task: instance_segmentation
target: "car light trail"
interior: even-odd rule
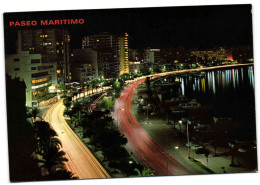
[[[81,140],[73,131],[69,126],[65,120],[63,114],[65,107],[63,104],[63,99],[55,104],[49,109],[47,111],[44,116],[44,120],[50,123],[51,125],[57,133],[59,138],[61,141],[63,146],[62,148],[66,153],[66,157],[69,161],[66,164],[67,169],[69,170],[81,179],[104,178],[110,178],[110,176],[107,172],[90,151]]]
[[[136,81],[131,81],[122,92],[120,96],[115,103],[114,108],[114,113],[113,117],[117,120],[118,127],[123,134],[127,137],[129,146],[135,155],[143,164],[150,168],[154,170],[156,175],[179,175],[192,174],[192,172],[186,168],[169,154],[151,138],[148,134],[140,125],[133,114],[131,108],[132,101],[135,90],[137,86],[145,81],[146,76],[140,78]],[[153,75],[148,75],[149,77],[156,78],[163,76],[187,72],[198,71],[231,67],[246,65],[251,65],[249,64],[238,64],[234,65],[229,65],[212,67],[208,67],[196,69],[189,69],[177,71],[169,72],[162,73]],[[115,111],[119,109],[124,109],[125,111],[119,111]],[[117,112],[116,116],[115,112]]]

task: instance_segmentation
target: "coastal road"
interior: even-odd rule
[[[156,175],[179,175],[192,174],[192,172],[175,159],[165,150],[154,141],[151,137],[140,125],[133,114],[131,109],[133,96],[137,86],[145,81],[145,77],[137,79],[135,82],[131,81],[121,93],[121,96],[117,100],[114,106],[114,117],[117,121],[118,126],[121,132],[126,136],[128,140],[128,144],[131,149],[136,157],[146,166],[154,170]],[[151,76],[154,78],[174,74],[186,72],[198,71],[216,69],[224,68],[228,67],[243,66],[241,65],[231,65],[212,67],[203,68],[195,69],[190,69],[178,71],[163,73]]]
[[[140,125],[132,113],[131,108],[131,104],[135,89],[141,83],[146,80],[142,79],[134,83],[129,84],[122,92],[120,98],[116,101],[115,106],[115,110],[118,117],[118,126],[121,132],[127,137],[129,145],[135,155],[141,161],[148,167],[154,170],[156,175],[181,175],[190,174],[192,173],[170,155],[151,138],[147,133]]]
[[[63,104],[63,99],[59,101],[47,110],[43,118],[45,121],[49,122],[55,131],[57,132],[58,136],[62,143],[62,148],[66,153],[66,158],[69,160],[66,164],[66,168],[77,176],[81,179],[105,178],[110,178],[110,176],[100,163],[97,160],[90,151],[84,144],[81,140],[73,131],[69,126],[65,120],[63,114],[65,107]]]

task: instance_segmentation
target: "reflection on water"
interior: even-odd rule
[[[245,124],[247,128],[251,129],[250,133],[253,133],[255,129],[255,106],[254,83],[254,72],[253,65],[249,67],[241,67],[226,69],[222,69],[207,71],[203,72],[203,75],[197,73],[193,73],[186,75],[188,76],[182,75],[178,77],[181,83],[181,89],[180,93],[185,96],[189,99],[197,99],[198,102],[202,104],[203,108],[208,111],[211,116],[228,117],[232,118],[232,120]]]
[[[254,83],[254,70],[252,65],[247,67],[241,67],[226,69],[220,69],[201,72],[188,74],[181,74],[178,78],[181,83],[180,88],[180,93],[190,99],[197,99],[197,101],[213,115],[220,116],[225,116],[230,117],[234,120],[245,123],[248,126],[255,127],[255,106]]]
[[[242,86],[249,86],[250,89],[254,90],[254,75],[253,66],[249,66],[251,67],[245,67],[221,70],[206,71],[204,72],[205,76],[199,77],[190,77],[192,76],[186,77],[180,77],[181,87],[181,91],[182,95],[187,96],[195,96],[199,94],[209,94],[216,95],[216,93],[225,91],[227,89],[232,89],[235,91],[241,87]]]

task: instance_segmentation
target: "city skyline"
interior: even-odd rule
[[[10,33],[5,36],[6,46],[6,52],[15,51],[15,39],[17,30],[22,29],[64,28],[68,29],[71,39],[71,49],[81,48],[81,39],[85,36],[91,35],[103,32],[107,32],[111,34],[124,34],[126,31],[129,35],[129,48],[137,49],[149,47],[154,48],[168,48],[175,47],[196,48],[203,49],[222,46],[231,47],[239,45],[252,45],[252,24],[251,5],[218,5],[216,6],[195,6],[173,7],[143,8],[112,9],[92,10],[57,11],[41,12],[41,17],[37,12],[15,13],[5,14],[6,24],[10,21],[32,20],[36,20],[73,19],[84,19],[86,23],[76,25],[48,26],[12,27],[5,25],[5,33]]]

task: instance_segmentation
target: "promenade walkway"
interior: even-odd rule
[[[147,125],[147,114],[145,113],[143,114],[137,113],[137,106],[135,103],[138,97],[136,93],[133,99],[132,107],[132,111],[135,116],[140,124],[145,130],[154,140],[156,142],[162,147],[170,154],[182,164],[196,174],[202,174],[209,173],[188,159],[188,147],[186,147],[187,140],[186,135],[186,126],[183,124],[181,128],[177,124],[175,131],[172,125],[168,125],[166,120],[163,120],[155,116],[149,116],[149,122]],[[215,173],[234,173],[249,172],[249,170],[245,168],[237,167],[230,167],[229,165],[231,162],[231,156],[223,157],[225,156],[214,157],[214,147],[210,145],[207,146],[210,152],[208,162],[204,154],[196,154],[193,149],[190,152],[190,156],[198,161],[203,165],[211,170]],[[218,148],[218,152],[220,153],[224,152],[224,149]],[[136,92],[141,88],[140,86],[136,90]],[[182,130],[182,133],[179,131]],[[177,135],[176,133],[180,133]]]

